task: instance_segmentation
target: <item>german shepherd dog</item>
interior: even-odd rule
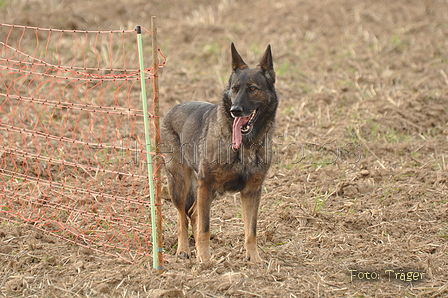
[[[257,217],[263,182],[269,169],[272,152],[272,138],[278,101],[275,89],[275,74],[270,46],[269,44],[257,68],[249,68],[231,43],[232,71],[228,84],[218,105],[197,101],[182,103],[171,109],[163,119],[161,131],[164,144],[171,146],[171,153],[164,156],[170,194],[178,214],[178,243],[177,254],[186,258],[190,257],[188,237],[188,217],[191,221],[192,230],[196,245],[196,256],[202,262],[210,260],[210,220],[211,204],[216,195],[228,192],[240,192],[241,196],[245,236],[246,258],[253,262],[263,262],[258,252],[256,236]]]

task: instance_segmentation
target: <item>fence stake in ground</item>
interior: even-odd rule
[[[144,69],[143,50],[141,32],[141,27],[137,26],[136,30],[137,34],[137,38],[139,57],[140,73],[141,89],[141,93],[144,116],[145,135],[146,145],[146,149],[148,172],[148,177],[150,188],[150,195],[151,217],[152,232],[153,248],[153,268],[158,269],[158,252],[157,252],[159,244],[157,242],[157,238],[156,215],[154,193],[153,171],[152,158],[151,154],[152,150],[151,142],[151,138],[149,126],[149,118],[146,93],[146,86]]]

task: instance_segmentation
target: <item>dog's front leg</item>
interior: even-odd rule
[[[213,194],[212,190],[208,187],[203,179],[198,180],[197,202],[196,209],[197,214],[192,215],[195,217],[197,231],[195,235],[197,254],[198,259],[203,262],[210,260],[211,255],[210,252],[210,215],[211,203],[213,198]]]
[[[258,252],[256,235],[257,227],[257,218],[261,195],[261,189],[254,190],[250,189],[246,189],[241,192],[242,210],[243,221],[244,221],[245,238],[246,258],[253,262],[263,262]]]

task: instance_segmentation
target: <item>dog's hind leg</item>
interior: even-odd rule
[[[187,203],[188,194],[190,189],[191,183],[189,178],[188,180],[189,175],[183,175],[180,173],[178,168],[177,172],[168,170],[167,172],[169,188],[172,197],[172,201],[175,206],[177,210],[178,236],[178,243],[177,254],[181,256],[186,258],[190,258],[190,252],[188,238],[188,230]]]
[[[242,210],[242,215],[244,223],[245,238],[246,258],[252,262],[263,262],[258,252],[256,235],[258,210],[260,202],[261,194],[261,189],[253,190],[249,189],[242,190],[241,194]]]
[[[188,216],[190,217],[191,223],[192,228],[193,236],[196,242],[197,236],[197,207],[196,200],[195,200],[190,208],[188,212]]]
[[[178,255],[185,258],[190,258],[190,252],[188,240],[188,219],[186,213],[183,211],[177,210],[178,214],[178,242],[177,255]]]

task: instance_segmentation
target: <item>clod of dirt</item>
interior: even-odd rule
[[[51,266],[55,266],[58,264],[58,260],[57,257],[53,256],[51,256],[45,260],[45,263]]]
[[[155,290],[152,290],[150,296],[149,294],[149,298],[170,298],[185,297],[181,290],[175,289],[164,290],[158,289],[154,289]]]
[[[365,177],[371,174],[370,173],[368,170],[364,169],[365,170],[361,170],[359,173],[360,178],[361,177]]]
[[[226,291],[231,287],[232,283],[227,281],[227,282],[222,283],[218,285],[217,290],[220,291]]]
[[[5,284],[6,289],[10,292],[19,292],[23,290],[25,285],[22,279],[13,279],[9,281]]]
[[[337,194],[341,196],[350,197],[356,196],[355,195],[359,192],[358,188],[356,184],[345,182],[343,182],[338,185],[338,187]]]
[[[75,262],[73,265],[74,268],[79,271],[80,269],[84,269],[85,268],[84,266],[84,262],[80,260],[80,261]]]
[[[43,237],[43,235],[41,231],[37,230],[34,230],[32,236],[36,239],[42,239]]]
[[[8,245],[2,245],[4,246],[0,246],[0,253],[7,254],[11,253],[12,252],[14,248],[12,246]]]
[[[82,254],[87,255],[91,255],[93,254],[92,250],[89,249],[84,247],[80,247],[79,249],[79,253],[80,255]]]
[[[110,291],[110,287],[106,284],[100,284],[99,286],[98,284],[97,291],[100,293],[109,293]]]
[[[22,228],[18,226],[17,226],[14,231],[16,236],[18,237],[22,236]]]

